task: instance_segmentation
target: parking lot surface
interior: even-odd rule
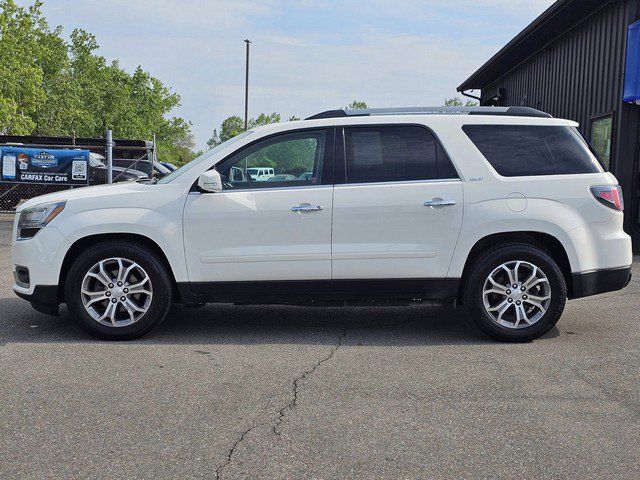
[[[533,478],[640,478],[640,264],[634,264],[635,279],[625,291],[570,302],[557,328],[538,341],[517,345],[493,343],[467,323],[461,310],[423,307],[389,308],[330,308],[209,306],[201,309],[174,308],[165,323],[145,339],[122,344],[93,340],[75,326],[63,307],[59,319],[39,314],[11,293],[10,226],[0,223],[0,478]]]

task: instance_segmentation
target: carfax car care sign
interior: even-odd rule
[[[1,178],[2,182],[20,183],[75,185],[88,185],[88,171],[89,151],[85,150],[29,148],[23,147],[10,147],[2,146],[0,150],[0,159],[2,167]]]

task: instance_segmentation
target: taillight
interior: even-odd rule
[[[591,191],[597,200],[604,205],[610,208],[620,211],[624,211],[624,204],[622,190],[620,186],[591,186]]]

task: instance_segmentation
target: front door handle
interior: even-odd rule
[[[322,211],[323,207],[319,205],[312,205],[308,203],[302,203],[298,205],[291,208],[292,213],[293,212],[315,212]]]
[[[428,207],[432,209],[439,207],[448,206],[452,206],[456,204],[456,200],[447,200],[440,198],[435,198],[433,199],[428,201],[424,203],[424,206]]]

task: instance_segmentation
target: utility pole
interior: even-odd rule
[[[246,131],[248,128],[248,102],[249,68],[249,52],[251,41],[248,39],[243,40],[246,44],[246,65],[245,88],[245,98],[244,121],[244,130]]]

